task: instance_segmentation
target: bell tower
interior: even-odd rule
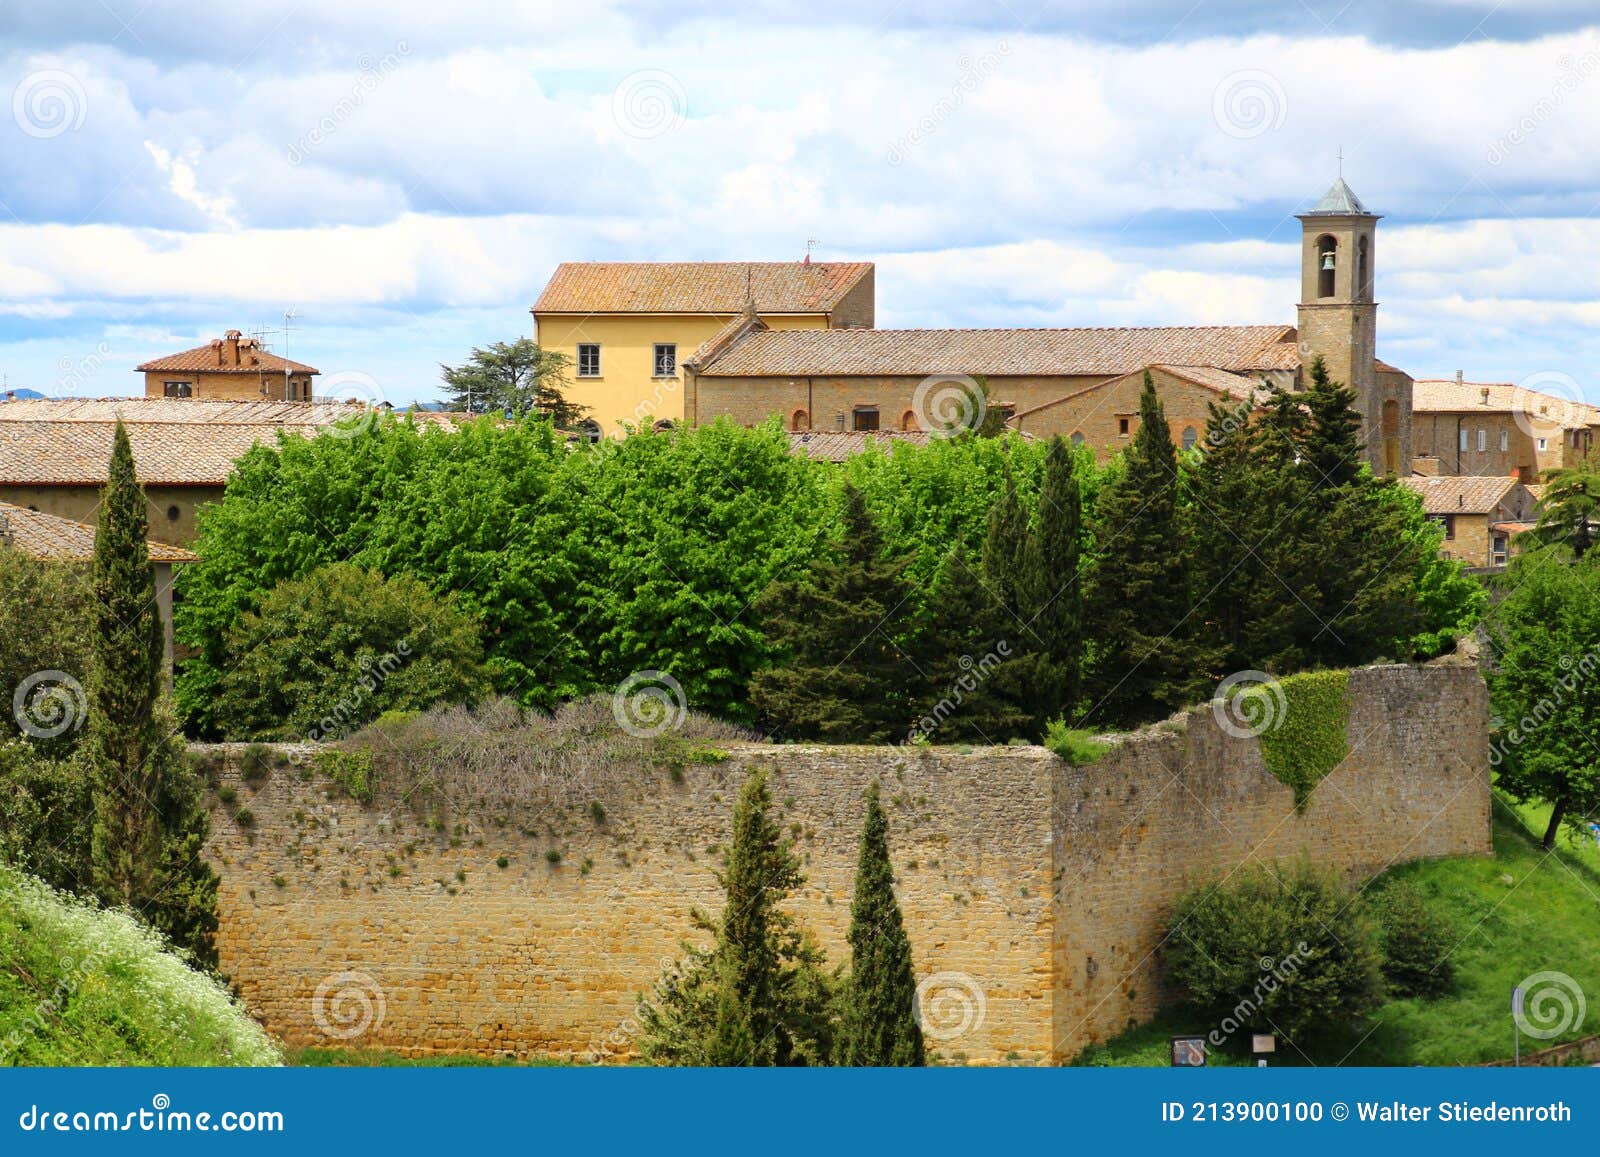
[[[1402,399],[1399,384],[1380,383],[1375,350],[1377,305],[1373,298],[1376,226],[1380,216],[1369,212],[1341,176],[1309,212],[1298,216],[1302,224],[1302,288],[1298,314],[1298,340],[1301,359],[1301,386],[1306,384],[1312,359],[1321,355],[1330,377],[1355,390],[1370,462],[1376,473],[1397,474],[1410,465],[1404,434],[1409,431],[1410,397]]]

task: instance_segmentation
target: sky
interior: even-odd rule
[[[1380,357],[1419,376],[1519,382],[1600,399],[1600,8],[1573,0],[1240,0],[1056,0],[717,4],[534,0],[272,0],[7,0],[0,10],[0,381],[58,397],[139,393],[138,363],[241,329],[290,355],[397,405],[439,397],[439,364],[531,332],[530,306],[560,260],[800,260],[874,260],[879,326],[1055,326],[1295,322],[1299,222],[1340,171],[1381,222],[1376,250]]]

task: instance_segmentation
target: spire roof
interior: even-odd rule
[[[1372,215],[1345,181],[1340,176],[1307,215],[1349,216],[1354,215],[1368,216]]]

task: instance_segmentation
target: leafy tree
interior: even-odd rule
[[[214,717],[229,738],[335,738],[359,729],[385,711],[422,710],[437,704],[475,703],[488,689],[476,622],[460,611],[453,596],[437,598],[416,578],[403,574],[388,579],[347,563],[334,563],[273,588],[256,611],[245,613],[226,635],[225,673],[219,683]]]
[[[1290,866],[1246,868],[1221,885],[1196,888],[1178,898],[1163,949],[1169,979],[1202,1015],[1214,1019],[1225,1033],[1241,1030],[1280,1032],[1292,1040],[1310,1038],[1363,1016],[1382,998],[1381,956],[1373,923],[1334,874],[1302,863]]]
[[[847,484],[837,550],[815,559],[805,580],[775,584],[755,605],[772,639],[788,657],[784,664],[758,673],[750,681],[751,702],[772,730],[785,738],[820,739],[838,742],[882,742],[904,733],[915,708],[909,691],[919,678],[908,656],[911,588],[904,574],[910,560],[885,557],[882,535],[860,492]]]
[[[924,1042],[916,1014],[917,987],[909,941],[894,890],[888,840],[888,821],[880,802],[878,781],[873,779],[867,790],[865,823],[862,836],[848,938],[852,952],[850,978],[841,995],[842,1015],[838,1033],[837,1062],[849,1066],[918,1066],[925,1063]]]
[[[959,550],[952,552],[934,582],[932,595],[914,646],[917,665],[925,675],[924,690],[912,736],[945,741],[962,739],[997,744],[1030,733],[1032,723],[1023,705],[1026,688],[1011,664],[1023,654],[1022,631],[1010,612],[1002,609],[978,567]]]
[[[137,477],[127,432],[119,420],[100,504],[92,573],[95,608],[87,738],[83,747],[94,808],[91,854],[94,889],[106,903],[132,907],[206,964],[214,964],[216,876],[199,856],[210,823],[184,748],[162,696],[163,632],[155,590],[154,568],[148,557],[146,499]]]
[[[466,364],[459,366],[440,365],[446,392],[461,409],[474,413],[504,412],[518,418],[538,413],[548,416],[557,429],[569,429],[588,411],[586,407],[567,401],[561,388],[567,384],[565,371],[571,360],[560,352],[543,349],[532,340],[524,337],[511,343],[497,342],[486,348],[474,348]]]
[[[1491,765],[1498,765],[1497,785],[1521,802],[1542,802],[1553,810],[1542,842],[1546,851],[1554,847],[1563,822],[1578,830],[1600,807],[1600,752],[1593,741],[1600,724],[1600,607],[1600,557],[1591,552],[1579,560],[1560,546],[1526,552],[1513,560],[1503,580],[1506,593],[1489,620],[1494,662],[1487,668],[1494,714],[1504,722],[1491,740]]]
[[[78,761],[50,759],[36,745],[17,739],[0,742],[0,862],[14,866],[58,889],[80,895],[93,894],[90,836],[93,826],[93,811],[88,781]]]
[[[88,677],[92,641],[90,604],[93,596],[86,567],[39,560],[12,548],[0,547],[0,697],[7,705],[24,680],[41,672],[60,671],[82,682]],[[78,715],[61,735],[51,740],[35,739],[36,745],[58,753],[72,749],[81,736],[82,717]]]
[[[1539,517],[1530,537],[1547,544],[1564,542],[1580,561],[1594,543],[1595,527],[1600,524],[1600,474],[1591,462],[1585,461],[1576,466],[1553,470],[1547,473],[1539,505]]]
[[[684,946],[688,966],[672,970],[657,983],[653,996],[642,1002],[642,1051],[648,1059],[667,1064],[726,1066],[778,1066],[824,1064],[833,1046],[828,1011],[833,994],[821,970],[821,954],[781,907],[787,896],[804,882],[798,862],[771,814],[771,799],[763,770],[749,775],[735,805],[732,840],[719,878],[725,893],[723,912],[715,919],[696,909],[695,926],[715,934],[710,950]]]
[[[1436,998],[1449,991],[1454,981],[1453,951],[1460,942],[1459,933],[1445,915],[1427,901],[1415,886],[1405,881],[1398,881],[1387,886],[1371,900],[1379,924],[1384,976],[1392,993],[1406,997]]]
[[[1198,697],[1204,679],[1199,670],[1185,552],[1179,530],[1177,460],[1163,408],[1147,371],[1141,398],[1140,429],[1125,454],[1125,473],[1101,491],[1096,528],[1098,559],[1088,597],[1088,619],[1095,624],[1096,641],[1089,717],[1097,724],[1134,725],[1167,713]]]

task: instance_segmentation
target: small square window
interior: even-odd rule
[[[856,407],[853,411],[853,430],[858,431],[876,431],[880,429],[879,411],[877,407]]]
[[[677,373],[676,352],[676,344],[658,343],[654,345],[653,368],[653,375],[658,378],[666,378],[675,377]]]
[[[600,365],[600,345],[596,343],[582,343],[577,346],[577,377],[599,377],[601,372]]]
[[[1546,451],[1548,448],[1548,442],[1546,438],[1539,438],[1537,441],[1537,449],[1540,451]]]

